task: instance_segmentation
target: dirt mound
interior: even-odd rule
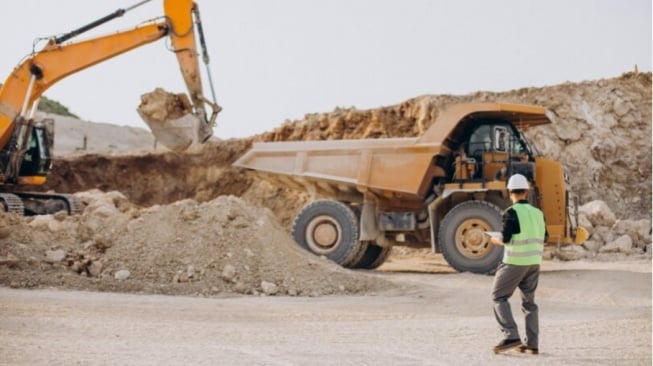
[[[256,208],[236,197],[224,196],[202,203],[187,199],[168,205],[139,209],[118,192],[88,191],[76,194],[88,205],[81,216],[71,217],[62,214],[24,218],[9,214],[0,214],[0,284],[16,287],[53,286],[66,288],[172,294],[194,294],[211,295],[235,293],[252,294],[314,296],[329,294],[363,293],[391,288],[388,283],[363,273],[346,270],[327,260],[312,255],[298,248],[268,209]]]

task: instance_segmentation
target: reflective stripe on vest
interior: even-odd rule
[[[505,244],[503,262],[507,264],[520,265],[536,265],[541,264],[544,243],[545,231],[545,224],[542,211],[528,204],[518,203],[510,207],[516,212],[520,228],[520,234],[513,234],[510,242]]]

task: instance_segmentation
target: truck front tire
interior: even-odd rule
[[[502,218],[500,209],[492,203],[474,200],[461,203],[450,210],[445,216],[441,224],[438,237],[438,244],[445,259],[453,268],[460,272],[469,272],[483,274],[493,273],[499,265],[503,255],[503,247],[493,245],[483,233],[485,231],[501,231],[502,225]]]
[[[292,230],[292,235],[295,241],[303,248],[317,255],[322,255],[345,267],[354,267],[361,259],[367,248],[367,242],[359,241],[359,221],[355,212],[347,205],[338,201],[330,200],[319,200],[309,204],[300,211],[295,220]]]

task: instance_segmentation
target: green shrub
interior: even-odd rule
[[[77,118],[79,118],[78,116],[69,111],[69,109],[65,106],[56,101],[49,99],[46,97],[41,97],[38,106],[38,110],[48,113]]]
[[[38,106],[38,110],[43,112],[65,116],[79,118],[78,116],[69,111],[67,107],[56,101],[49,99],[43,95],[39,102]],[[0,88],[2,85],[0,83]]]

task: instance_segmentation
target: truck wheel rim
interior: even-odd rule
[[[323,215],[315,217],[308,225],[306,232],[306,238],[307,244],[311,250],[317,254],[328,254],[334,251],[340,241],[342,229],[338,222],[330,216]]]
[[[492,227],[488,223],[483,220],[477,219],[468,219],[461,223],[456,230],[455,237],[456,246],[459,252],[468,258],[477,259],[485,256],[491,251],[491,245],[487,237],[484,233],[486,231],[491,231]]]

